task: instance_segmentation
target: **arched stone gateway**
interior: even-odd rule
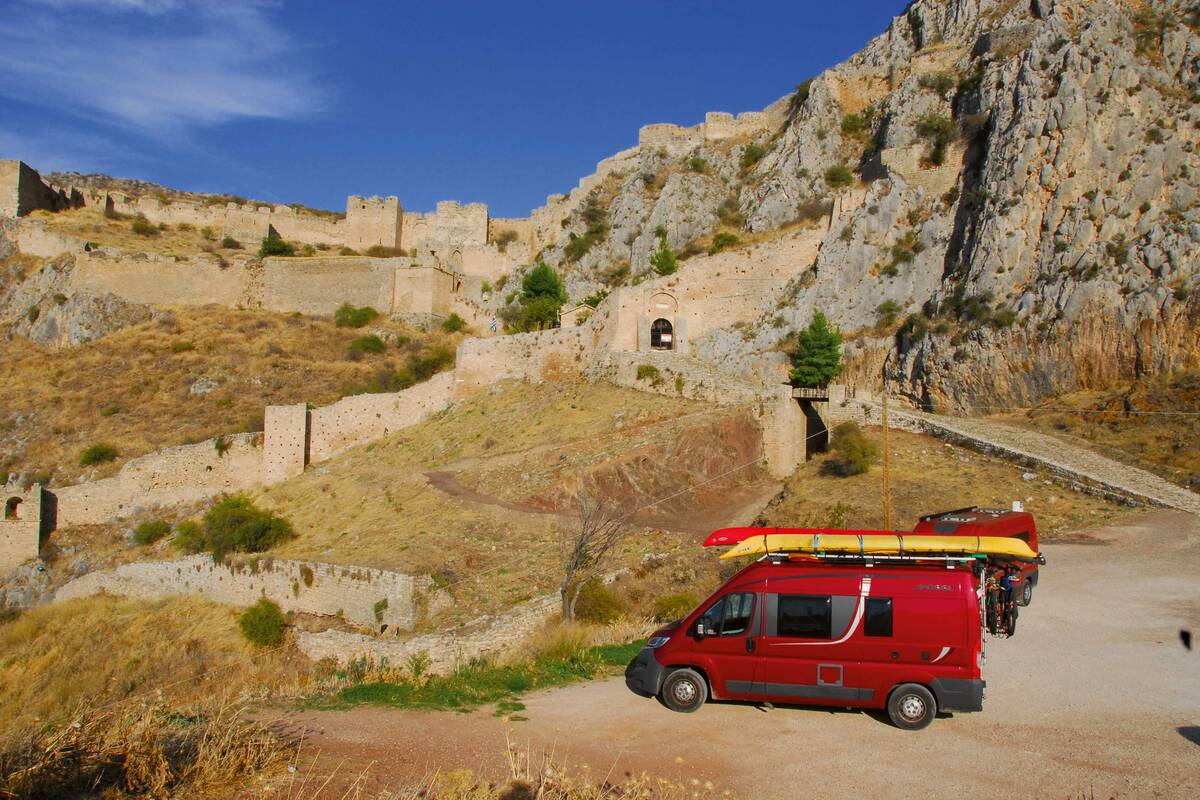
[[[4,511],[4,519],[11,520],[18,520],[22,518],[21,508],[22,500],[20,497],[11,497],[6,501]]]
[[[672,323],[666,319],[661,318],[654,320],[651,326],[651,331],[650,342],[652,350],[669,351],[674,349],[674,332]]]

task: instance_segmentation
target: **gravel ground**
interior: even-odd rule
[[[538,693],[525,698],[527,721],[514,723],[488,714],[425,713],[376,708],[291,715],[289,723],[308,730],[305,750],[322,756],[304,771],[328,772],[335,764],[343,777],[368,772],[367,789],[387,788],[433,771],[470,768],[497,779],[505,774],[505,742],[602,775],[641,771],[711,785],[736,797],[773,798],[913,798],[1015,795],[1039,797],[1200,797],[1200,652],[1183,649],[1180,628],[1200,629],[1200,519],[1178,512],[1156,512],[1127,525],[1094,531],[1101,544],[1048,544],[1042,581],[1014,639],[988,643],[988,696],[984,713],[944,716],[923,732],[902,733],[876,714],[790,707],[767,710],[748,704],[709,704],[694,715],[680,715],[629,693],[618,678]]]

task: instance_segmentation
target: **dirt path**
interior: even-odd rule
[[[894,424],[939,436],[965,439],[1002,453],[1011,460],[1048,469],[1070,479],[1096,484],[1117,494],[1142,500],[1158,506],[1177,509],[1200,515],[1200,494],[1190,491],[1146,470],[1110,459],[1089,448],[1035,431],[1003,424],[989,419],[942,416],[908,409],[893,411]],[[878,416],[878,407],[870,406],[871,412]]]
[[[294,714],[287,722],[307,732],[308,746],[323,753],[316,771],[356,775],[369,767],[369,789],[381,789],[438,770],[469,768],[503,778],[506,740],[601,774],[646,771],[665,777],[711,783],[739,798],[995,796],[1001,792],[1033,797],[1200,797],[1200,655],[1180,646],[1179,629],[1200,627],[1200,519],[1175,512],[1158,512],[1126,526],[1095,531],[1101,545],[1048,545],[1047,564],[1033,605],[1023,613],[1018,637],[988,643],[986,711],[941,718],[923,733],[903,733],[873,714],[797,708],[761,709],[753,705],[709,704],[692,716],[676,714],[628,692],[619,678],[534,694],[525,699],[527,722],[512,723],[481,710],[469,714],[413,712],[376,708]]]

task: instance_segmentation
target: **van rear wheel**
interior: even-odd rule
[[[660,693],[660,701],[671,710],[683,713],[690,713],[698,710],[707,698],[707,685],[703,677],[697,672],[688,668],[680,668],[669,673],[663,683]]]
[[[936,715],[937,707],[935,698],[927,688],[918,684],[903,684],[895,689],[889,699],[887,707],[889,718],[899,728],[905,730],[920,730],[930,725]]]

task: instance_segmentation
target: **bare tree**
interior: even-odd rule
[[[613,551],[632,532],[626,515],[613,498],[599,492],[579,491],[574,498],[577,514],[576,523],[573,528],[564,527],[560,533],[561,568],[563,576],[560,588],[563,621],[574,620],[576,604],[583,586],[589,581],[599,576]]]

